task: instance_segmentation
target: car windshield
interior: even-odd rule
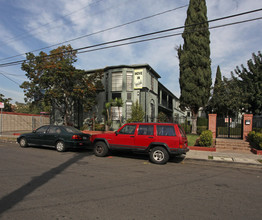
[[[64,127],[65,130],[69,133],[81,133],[81,131],[73,127]]]

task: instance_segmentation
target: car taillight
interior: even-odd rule
[[[72,138],[74,140],[82,140],[82,137],[79,135],[73,135]]]

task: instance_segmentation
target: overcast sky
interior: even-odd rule
[[[46,52],[58,47],[59,43],[82,37],[78,39],[64,44],[71,44],[74,49],[101,43],[172,28],[184,26],[189,0],[69,0],[0,0],[0,64],[24,59],[27,52],[41,49]],[[149,64],[161,77],[159,81],[178,97],[180,96],[179,77],[179,63],[175,48],[184,43],[181,34],[172,37],[98,51],[78,54],[78,61],[74,64],[78,68],[87,70],[122,64]],[[256,53],[261,50],[262,28],[262,19],[254,21],[210,30],[212,70],[212,77],[214,82],[217,66],[220,65],[222,75],[229,77],[231,71],[242,64],[246,65],[247,60],[252,59],[252,53]],[[262,8],[262,0],[206,0],[209,20],[248,11]],[[24,102],[23,90],[18,86],[27,79],[20,65],[7,67],[0,67],[0,93],[4,94],[5,98],[12,98],[13,102]],[[262,11],[217,22],[210,23],[210,27],[255,18],[262,17]],[[160,15],[138,21],[137,20],[163,12],[167,12]],[[158,36],[169,34],[181,33],[184,29],[180,29],[173,32],[163,34]],[[25,55],[9,59],[4,59],[21,54]],[[116,28],[119,24],[124,26]],[[91,36],[81,37],[92,34]]]

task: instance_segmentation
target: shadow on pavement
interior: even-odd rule
[[[83,158],[87,156],[87,154],[82,154],[80,153],[63,163],[56,167],[55,167],[39,176],[36,177],[32,179],[32,180],[16,190],[7,195],[0,199],[0,215],[17,204],[21,201],[28,195],[37,189],[62,172],[71,165],[75,163]]]

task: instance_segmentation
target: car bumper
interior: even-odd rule
[[[69,141],[71,142],[66,142],[66,148],[76,148],[80,149],[83,148],[87,148],[91,146],[91,142],[89,141],[77,141],[79,142]]]
[[[178,155],[185,154],[189,151],[189,148],[177,148],[173,149],[170,149],[170,154],[174,155]]]

